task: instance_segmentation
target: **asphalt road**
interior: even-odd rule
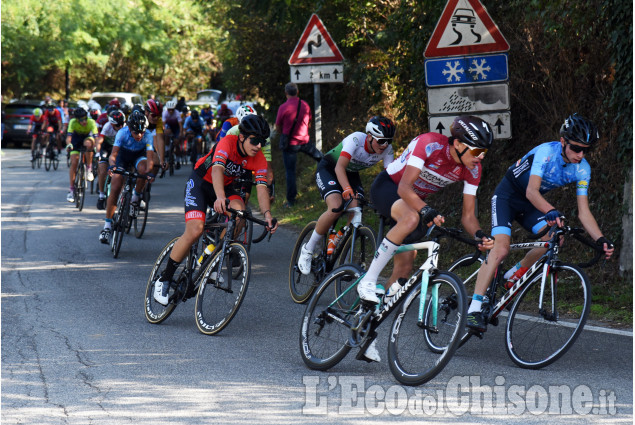
[[[244,302],[234,321],[216,337],[200,335],[195,324],[193,299],[183,304],[162,325],[152,325],[145,321],[143,306],[144,292],[151,265],[163,245],[183,230],[182,194],[187,173],[184,169],[154,185],[149,222],[142,240],[126,234],[119,259],[114,260],[108,247],[97,242],[105,214],[95,209],[96,195],[89,195],[82,213],[65,201],[69,177],[65,163],[56,171],[32,170],[25,150],[9,150],[1,156],[2,214],[1,244],[2,424],[282,424],[314,424],[419,423],[424,420],[440,423],[633,423],[633,332],[610,333],[586,328],[575,346],[561,360],[540,371],[519,370],[506,355],[502,327],[490,327],[484,340],[473,340],[461,348],[443,372],[426,385],[416,388],[403,387],[392,377],[385,359],[388,324],[381,328],[379,348],[384,358],[381,363],[369,364],[355,360],[353,352],[331,371],[319,373],[306,368],[299,354],[299,325],[304,306],[294,304],[288,293],[286,270],[297,233],[283,226],[271,240],[252,247],[252,279]]]

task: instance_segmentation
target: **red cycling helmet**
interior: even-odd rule
[[[156,116],[160,116],[162,112],[162,106],[160,102],[153,99],[149,99],[145,104],[144,109],[151,114]]]
[[[121,105],[119,100],[116,98],[110,101],[108,105],[116,107],[116,109],[121,109]]]

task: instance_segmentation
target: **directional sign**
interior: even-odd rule
[[[429,59],[425,60],[426,85],[429,87],[455,85],[486,83],[505,81],[508,79],[508,61],[507,54],[502,54],[476,56],[458,57],[438,59]]]
[[[424,53],[424,57],[460,56],[483,53],[505,52],[509,50],[509,45],[496,25],[491,18],[482,4],[477,0],[448,0],[441,17],[437,24]]]
[[[471,114],[479,117],[490,124],[494,134],[495,139],[511,139],[511,114],[508,110],[504,112],[498,112],[483,114]],[[429,116],[429,132],[436,132],[448,136],[450,135],[450,126],[456,117],[457,115],[436,116]]]
[[[467,113],[483,111],[508,110],[510,106],[509,86],[505,83],[500,84],[465,86],[455,86],[435,88],[431,88],[427,90],[428,105],[428,114],[433,115],[438,114]]]
[[[332,64],[330,65],[312,65],[290,66],[290,74],[291,78],[290,81],[296,83],[343,83],[343,64]]]
[[[288,62],[289,65],[312,64],[316,64],[339,63],[343,61],[343,57],[337,46],[317,15],[313,13]]]

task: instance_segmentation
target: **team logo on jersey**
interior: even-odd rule
[[[444,146],[439,143],[436,142],[428,144],[425,148],[425,151],[427,156],[430,157],[432,153],[443,148],[443,147]]]
[[[471,174],[474,179],[478,178],[479,172],[479,165],[477,164],[473,169],[469,170]]]
[[[432,164],[427,164],[427,167],[433,169],[437,169],[439,168],[439,164],[437,163],[430,163]]]
[[[247,163],[247,161],[245,158],[242,162],[242,166],[245,167],[246,167]]]
[[[336,185],[336,182],[332,180],[331,179],[328,183],[328,185],[332,186]]]
[[[190,206],[194,206],[194,207],[198,206],[195,201],[195,198],[191,195],[191,191],[194,186],[194,183],[192,179],[189,179],[186,185],[185,199],[184,199],[186,207]]]
[[[402,154],[400,158],[400,162],[403,163],[407,161],[410,155],[410,150],[408,147]]]

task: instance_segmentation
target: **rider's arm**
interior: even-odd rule
[[[577,195],[578,215],[579,219],[587,233],[596,241],[600,238],[604,236],[601,231],[593,215],[590,210],[588,202],[588,197],[585,195]],[[610,258],[614,251],[614,247],[610,247],[605,242],[604,249],[606,255],[606,259]]]
[[[526,191],[526,198],[531,202],[533,206],[541,212],[546,213],[555,208],[542,196],[539,190],[541,185],[542,179],[540,176],[534,175],[529,176],[529,180]]]
[[[264,216],[268,224],[272,234],[274,233],[277,228],[277,222],[274,227],[272,221],[273,217],[270,210],[270,201],[269,192],[266,185],[262,184],[256,185],[258,201],[260,209]]]
[[[421,173],[421,169],[411,165],[406,165],[403,175],[398,186],[398,194],[406,203],[409,206],[416,211],[419,211],[427,205],[413,190],[413,185]]]
[[[164,134],[162,133],[157,133],[155,137],[155,142],[157,154],[158,154],[159,158],[160,165],[163,165],[165,162],[165,141]],[[148,158],[149,160],[148,164],[150,164],[150,158]],[[153,168],[149,165],[149,169]],[[150,154],[149,157],[151,156]]]
[[[462,215],[461,222],[463,227],[466,231],[472,235],[475,235],[476,231],[480,230],[481,227],[475,214],[476,196],[468,194],[463,194],[463,198]]]
[[[216,195],[217,199],[214,205],[214,210],[220,213],[225,213],[225,202],[226,196],[224,188],[224,174],[225,166],[218,164],[213,164],[211,173],[214,191]]]
[[[351,159],[344,155],[340,155],[336,164],[335,169],[335,173],[337,177],[339,183],[343,190],[351,186],[346,172],[346,169]]]
[[[116,165],[116,161],[118,154],[119,148],[120,150],[119,146],[113,146],[111,153],[108,160],[109,162],[109,166],[113,167]]]

